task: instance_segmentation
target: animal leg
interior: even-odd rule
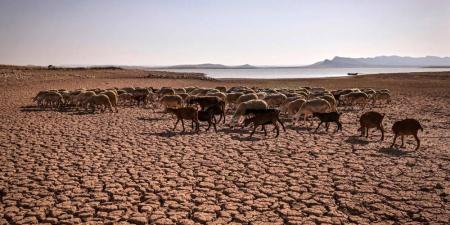
[[[379,128],[381,132],[382,137],[381,135],[381,141],[385,140],[384,139],[384,129],[382,125],[380,125]]]
[[[195,121],[196,125],[196,132],[198,133],[200,130],[199,126],[200,128],[200,125],[198,120]]]
[[[404,145],[404,135],[401,135],[401,139],[402,143],[400,147],[402,147],[403,149]]]
[[[341,130],[342,132],[342,124],[338,121],[335,123],[337,124],[337,128],[336,131],[337,131]]]
[[[417,148],[416,146],[415,150],[418,150],[420,146],[420,140],[417,135],[417,134],[418,133],[414,134],[414,139],[415,137],[417,144]]]
[[[298,115],[297,117],[297,114],[294,114],[292,118],[292,125],[296,125],[299,121],[300,120],[300,116]]]
[[[210,129],[212,121],[211,123],[211,120],[208,121],[208,126],[206,130],[204,131],[208,131]]]
[[[223,117],[223,115],[221,114],[219,114],[219,118],[218,123],[220,123]]]
[[[316,128],[314,132],[316,132],[323,122],[321,121]]]
[[[182,132],[185,132],[184,120],[182,118],[181,120],[182,128],[183,128]]]
[[[273,123],[275,127],[276,131],[276,137],[280,136],[279,135],[279,127],[277,123],[275,123],[277,122]]]
[[[394,136],[393,142],[391,146],[391,149],[395,144],[396,140],[398,136],[396,133]]]
[[[213,124],[214,131],[217,133],[216,124],[215,123],[211,123]]]
[[[257,127],[255,124],[253,130],[251,133],[249,137],[253,137],[252,136],[255,132]]]
[[[369,128],[367,126],[366,131],[366,138],[368,138],[369,134]]]
[[[225,124],[226,115],[224,111],[222,112],[223,120],[223,124]]]
[[[180,120],[181,119],[177,119],[177,120],[173,129],[174,131],[176,129],[177,125]]]
[[[282,121],[278,118],[277,119],[277,120],[281,125],[284,131],[285,133],[286,131],[285,127]]]

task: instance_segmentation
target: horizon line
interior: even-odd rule
[[[327,60],[331,60],[337,57],[344,58],[361,58],[363,59],[381,57],[392,57],[415,58],[425,58],[429,57],[446,58],[450,58],[450,56],[436,56],[432,55],[418,56],[396,55],[383,55],[360,57],[353,57],[339,56],[337,55],[330,58],[326,58],[316,62],[308,64],[252,64],[248,63],[236,64],[226,64],[209,62],[197,63],[186,63],[176,64],[154,65],[132,64],[45,64],[47,65],[39,64],[4,64],[0,63],[0,65],[27,66],[46,67],[50,65],[54,66],[67,67],[93,67],[97,66],[100,67],[111,66],[122,67],[120,66],[127,67],[147,67],[152,68],[178,66],[188,66],[197,65],[212,64],[221,65],[230,67],[248,65],[258,67],[304,67],[312,65],[316,63],[321,62]]]

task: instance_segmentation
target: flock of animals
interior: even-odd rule
[[[181,120],[183,132],[185,131],[184,120],[191,121],[192,129],[196,132],[200,132],[200,122],[208,122],[207,132],[212,126],[217,133],[216,125],[221,122],[226,123],[226,114],[233,112],[230,127],[240,126],[246,127],[253,123],[253,130],[250,136],[254,134],[257,128],[261,126],[267,136],[266,125],[273,125],[277,138],[279,134],[279,123],[285,131],[285,127],[280,117],[284,116],[292,119],[293,124],[299,123],[299,119],[303,118],[305,125],[311,117],[316,117],[320,121],[315,131],[324,123],[327,131],[330,123],[336,123],[338,131],[343,129],[340,119],[342,113],[338,111],[338,107],[356,108],[363,109],[369,105],[386,104],[391,102],[390,90],[376,90],[369,88],[360,89],[356,88],[331,91],[321,87],[303,87],[295,89],[282,89],[238,87],[227,88],[220,86],[215,88],[206,88],[190,87],[180,88],[164,87],[159,89],[151,88],[135,88],[131,87],[106,89],[80,89],[72,91],[64,90],[49,90],[40,92],[32,99],[40,107],[54,109],[72,109],[90,112],[98,110],[102,113],[106,110],[118,112],[118,106],[144,106],[151,105],[153,109],[159,106],[164,107],[164,112],[172,114],[177,118],[173,131]],[[418,130],[424,130],[416,119],[405,119],[394,123],[392,129],[394,136],[393,147],[398,136],[400,136],[404,147],[404,135],[413,135],[417,142],[416,151],[420,145],[420,141],[417,135]],[[385,139],[384,134],[383,122],[384,114],[372,110],[361,115],[360,120],[360,127],[361,135],[368,137],[369,129],[375,128],[381,131],[381,140]]]

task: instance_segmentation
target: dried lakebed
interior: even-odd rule
[[[206,124],[201,125],[202,133],[192,135],[188,126],[186,135],[171,131],[175,121],[168,115],[141,108],[119,108],[119,113],[90,114],[82,115],[66,112],[20,110],[20,106],[30,104],[32,95],[44,87],[37,85],[26,89],[6,89],[1,101],[0,146],[0,224],[22,224],[26,223],[55,224],[97,223],[166,224],[333,224],[373,224],[379,222],[383,224],[448,224],[450,219],[450,145],[448,99],[432,94],[412,94],[401,90],[393,92],[393,104],[377,110],[387,113],[384,123],[387,131],[384,143],[379,141],[380,131],[371,132],[369,139],[358,137],[356,120],[362,111],[345,111],[342,117],[343,132],[333,133],[335,127],[333,123],[327,134],[322,127],[317,134],[300,126],[287,126],[287,133],[281,131],[277,140],[271,131],[266,138],[260,130],[249,140],[249,130],[231,129],[218,125],[218,133],[204,131]],[[423,146],[415,152],[415,140],[411,137],[406,138],[406,149],[389,149],[392,139],[391,125],[394,121],[405,116],[415,117],[424,124],[425,131],[419,133]]]

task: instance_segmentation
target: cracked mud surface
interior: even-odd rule
[[[333,123],[328,134],[322,130],[315,134],[302,126],[287,126],[287,133],[281,132],[277,140],[270,131],[266,139],[260,131],[249,140],[249,130],[230,129],[222,125],[218,126],[219,133],[204,132],[205,124],[201,125],[202,132],[198,135],[189,133],[172,132],[174,121],[171,117],[150,109],[123,107],[116,113],[78,115],[68,112],[42,111],[21,111],[20,106],[31,105],[31,98],[37,91],[52,88],[106,87],[145,86],[187,86],[196,84],[200,86],[214,86],[219,82],[124,79],[51,79],[44,82],[36,78],[27,81],[23,80],[3,83],[0,104],[0,224],[22,224],[29,223],[52,224],[103,223],[162,224],[357,224],[450,224],[450,150],[449,77],[440,82],[442,87],[431,83],[429,88],[420,80],[411,87],[382,86],[393,90],[393,104],[375,110],[387,113],[384,123],[387,131],[385,141],[380,142],[380,132],[374,131],[368,139],[358,137],[356,120],[363,111],[343,111],[343,132],[333,133],[335,127]],[[406,149],[389,149],[392,139],[392,122],[407,116],[416,117],[423,125],[426,131],[419,133],[423,146],[416,152],[413,137],[406,138]],[[234,85],[233,81],[225,81],[227,86]],[[370,83],[374,86],[386,84]]]

